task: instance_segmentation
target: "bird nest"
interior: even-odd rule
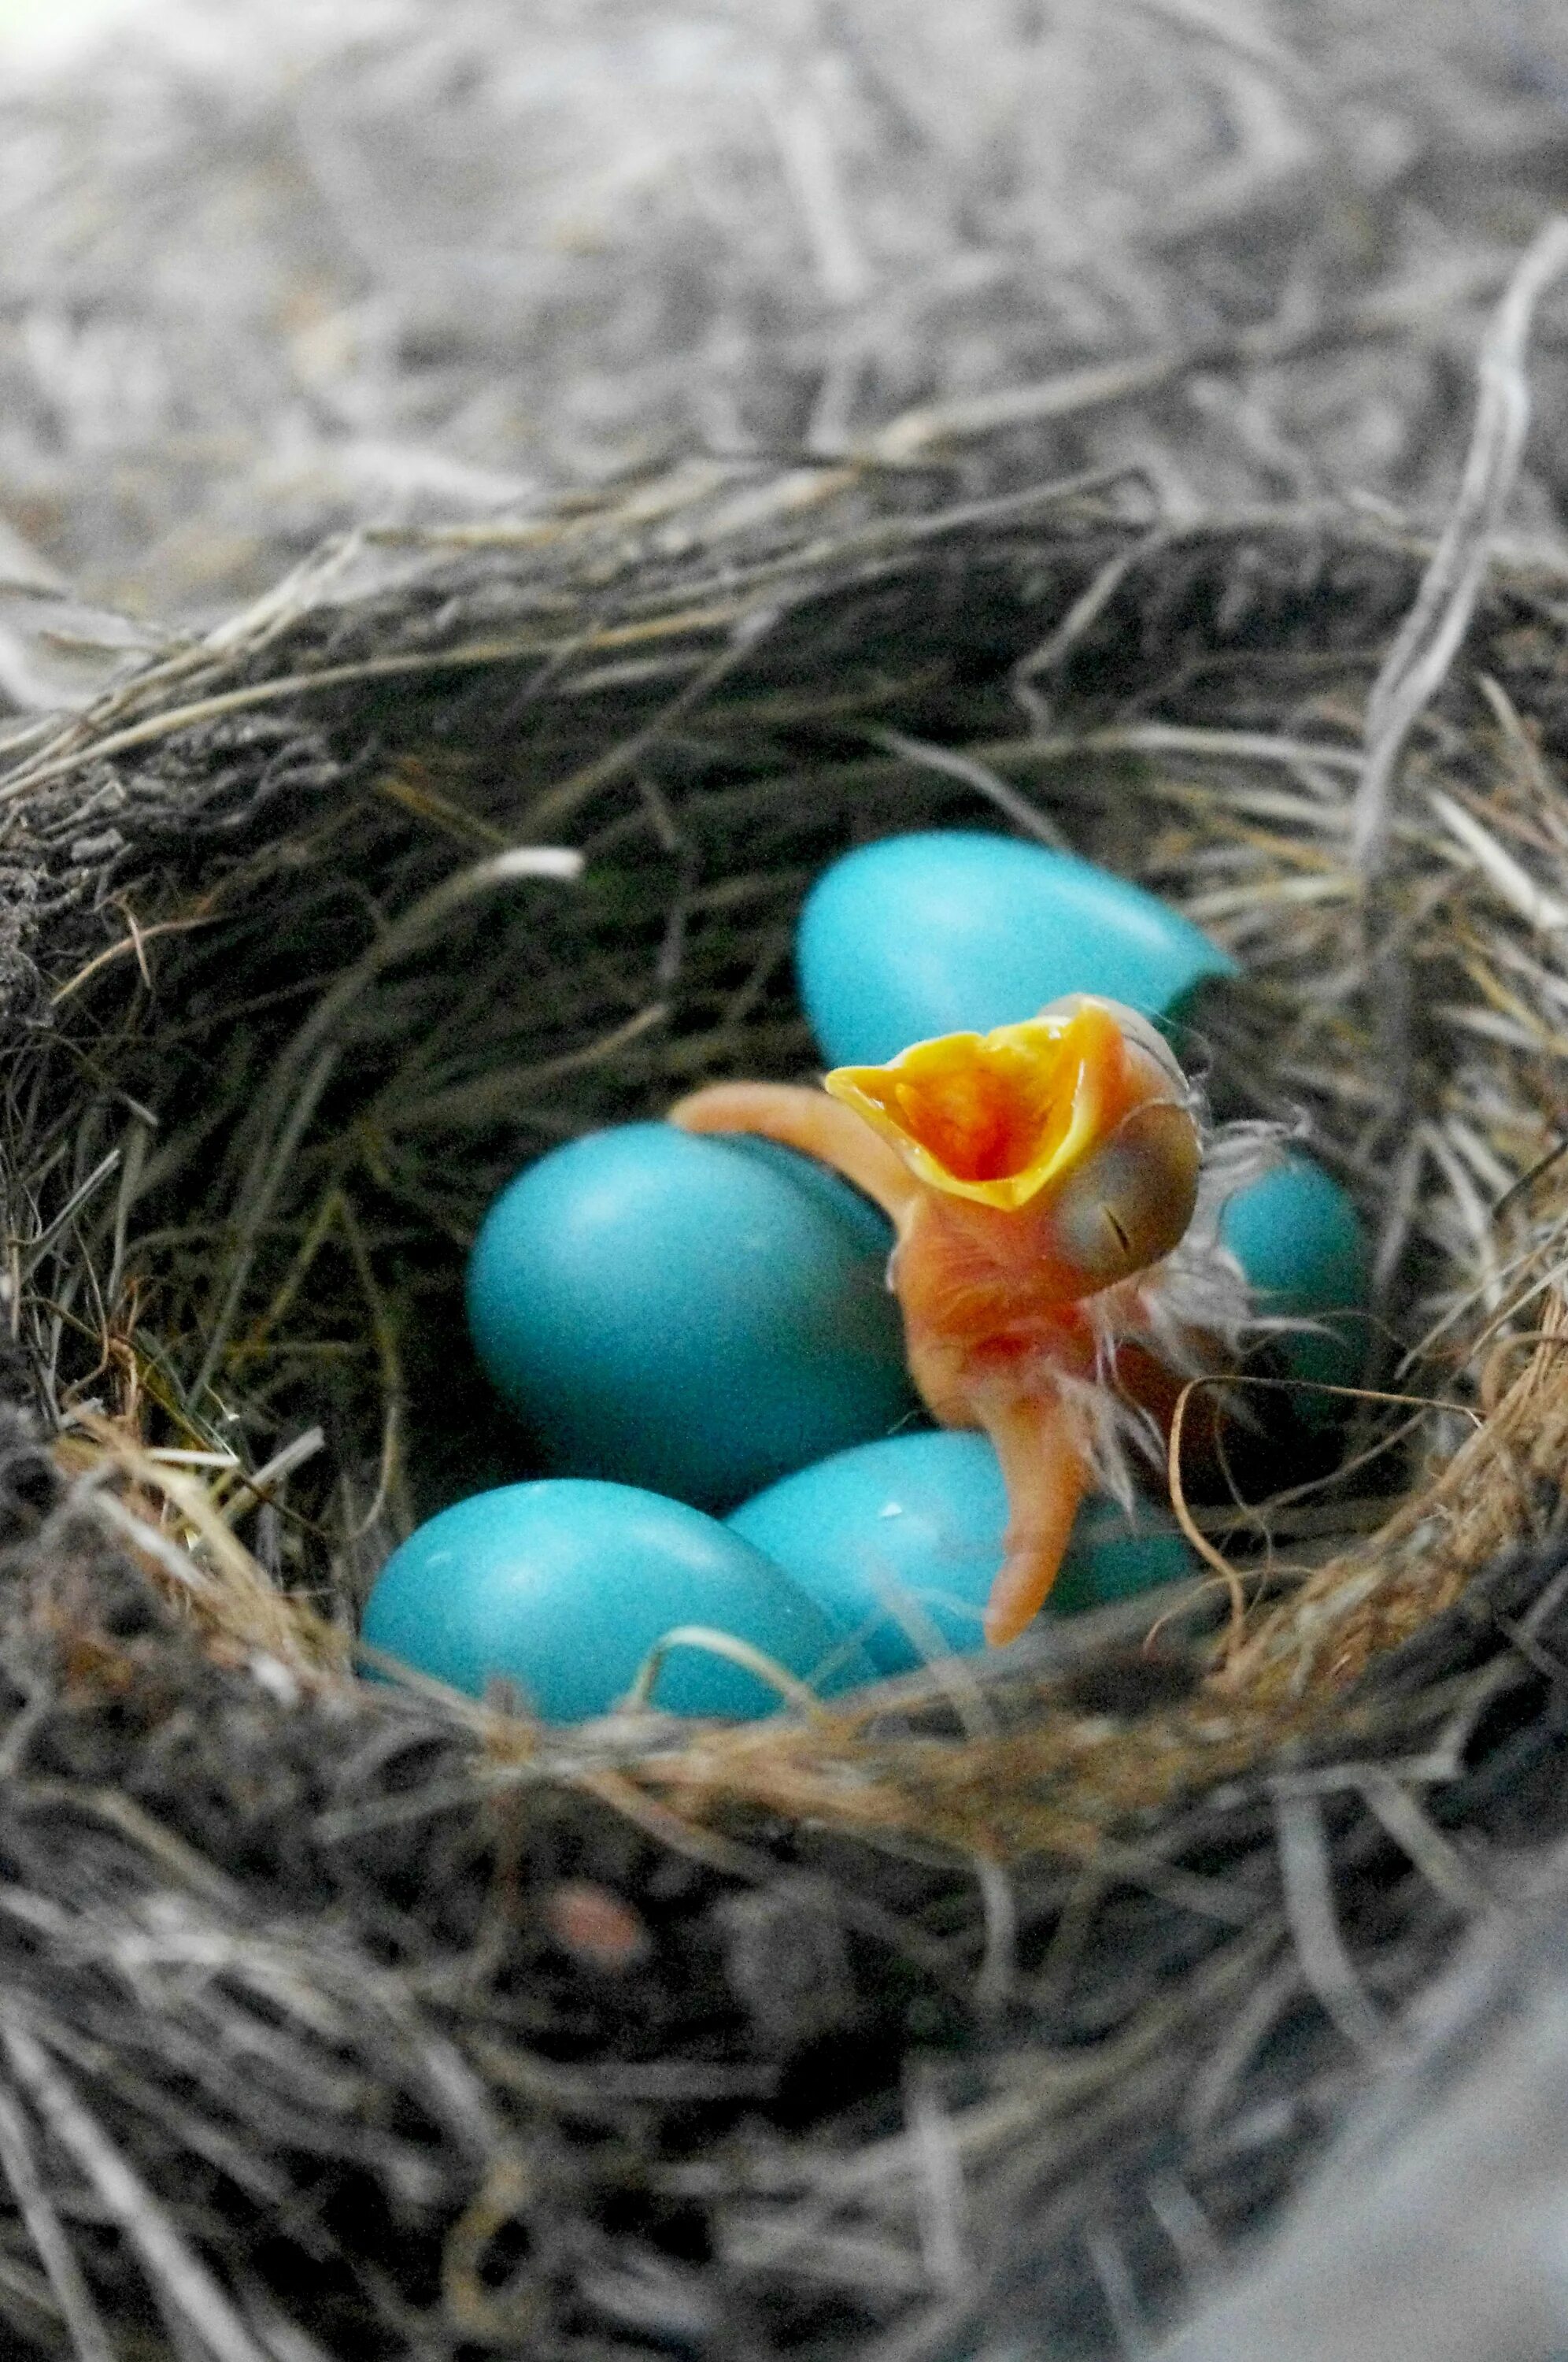
[[[0,956],[13,1010],[2,1124],[11,1346],[1,1467],[0,1848],[0,2312],[17,2353],[261,2358],[871,2352],[884,2362],[1005,2347],[1021,2323],[1055,2353],[1100,2356],[1150,2334],[1293,2184],[1513,1848],[1565,1822],[1551,1637],[1568,1619],[1554,1558],[1568,1432],[1562,1334],[1564,994],[1551,940],[1568,920],[1562,578],[1518,564],[1494,573],[1457,662],[1399,706],[1401,626],[1441,590],[1441,552],[1344,514],[1163,525],[1136,477],[1095,476],[956,503],[938,470],[712,468],[518,525],[352,537],[228,626],[130,675],[80,720],[15,733],[1,789]],[[702,1079],[811,1070],[789,954],[802,892],[845,845],[910,826],[980,823],[1078,848],[1187,911],[1241,961],[1189,1021],[1219,1111],[1289,1117],[1357,1199],[1377,1245],[1377,1348],[1330,1468],[1237,1503],[1181,1501],[1207,1578],[816,1712],[726,1729],[639,1716],[548,1733],[509,1705],[355,1678],[355,1615],[387,1550],[433,1507],[528,1470],[461,1343],[462,1258],[490,1197],[524,1160],[587,1128],[655,1113]]]

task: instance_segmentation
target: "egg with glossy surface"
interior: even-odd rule
[[[1235,963],[1188,920],[1141,889],[1075,855],[981,832],[936,831],[879,840],[842,857],[818,877],[802,910],[796,944],[797,972],[803,1006],[823,1056],[831,1065],[884,1065],[913,1043],[956,1032],[983,1032],[1028,1019],[1063,994],[1087,992],[1111,998],[1154,1018],[1176,1016],[1201,979],[1237,974]]]
[[[361,1637],[374,1650],[473,1696],[502,1678],[546,1720],[567,1724],[603,1714],[624,1699],[657,1641],[679,1628],[703,1627],[741,1639],[825,1696],[872,1677],[869,1664],[790,1579],[742,1538],[697,1509],[644,1490],[591,1480],[547,1479],[490,1490],[447,1508],[420,1527],[388,1560],[365,1606]],[[653,1689],[652,1705],[679,1715],[752,1718],[776,1710],[781,1694],[761,1676],[703,1647],[684,1643],[671,1648]]]
[[[885,1284],[891,1230],[878,1211],[814,1161],[763,1141],[694,1135],[662,1123],[642,1123],[589,1135],[550,1153],[515,1177],[490,1209],[472,1252],[468,1276],[469,1324],[480,1359],[498,1390],[528,1424],[550,1469],[640,1485],[703,1506],[730,1506],[781,1473],[893,1427],[913,1406],[898,1311]]]
[[[838,1626],[856,1636],[880,1674],[910,1672],[934,1655],[983,1649],[983,1609],[1001,1561],[1008,1510],[1006,1490],[993,1447],[986,1437],[967,1429],[908,1432],[848,1451],[782,1480],[731,1515],[728,1529],[779,1564]],[[1194,1556],[1171,1519],[1152,1505],[1141,1505],[1135,1525],[1110,1499],[1086,1502],[1045,1613],[1070,1615],[1198,1572]]]
[[[1220,1209],[1219,1241],[1235,1256],[1249,1282],[1253,1311],[1264,1319],[1307,1319],[1321,1325],[1310,1329],[1283,1330],[1274,1339],[1275,1349],[1288,1373],[1304,1383],[1292,1406],[1310,1424],[1342,1415],[1343,1404],[1312,1391],[1314,1385],[1353,1385],[1364,1363],[1368,1336],[1372,1261],[1369,1243],[1356,1208],[1346,1191],[1315,1161],[1297,1152],[1232,1196]]]

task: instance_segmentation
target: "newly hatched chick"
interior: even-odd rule
[[[672,1108],[669,1120],[691,1131],[759,1133],[829,1164],[885,1209],[897,1232],[889,1275],[902,1311],[910,1372],[940,1424],[985,1429],[996,1446],[1010,1509],[1004,1559],[988,1602],[984,1630],[994,1646],[1018,1636],[1039,1608],[1055,1579],[1084,1492],[1105,1468],[1107,1440],[1138,1412],[1111,1397],[1117,1341],[1142,1338],[1167,1363],[1202,1365],[1188,1341],[1236,1327],[1235,1266],[1183,1272],[1165,1263],[1187,1230],[1198,1200],[1203,1143],[1195,1097],[1170,1049],[1143,1017],[1110,999],[1075,994],[1021,1023],[915,1043],[885,1066],[837,1068],[822,1089],[745,1082],[701,1088]]]

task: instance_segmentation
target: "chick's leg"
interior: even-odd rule
[[[1058,1573],[1089,1478],[1089,1466],[1066,1407],[1054,1392],[1044,1391],[976,1403],[977,1415],[995,1445],[1007,1490],[1010,1512],[1003,1562],[993,1583],[983,1619],[988,1644],[1000,1647],[1021,1633],[1043,1603]]]
[[[852,1109],[819,1091],[802,1087],[760,1083],[717,1084],[690,1094],[668,1110],[668,1121],[695,1133],[743,1133],[763,1137],[808,1154],[831,1166],[880,1207],[897,1226],[902,1223],[919,1189],[894,1150]]]

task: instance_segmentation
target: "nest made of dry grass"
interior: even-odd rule
[[[939,472],[701,469],[523,525],[357,537],[331,547],[254,612],[131,679],[78,723],[17,733],[1,793],[3,953],[13,1012],[4,1121],[14,1392],[55,1441],[46,1461],[23,1419],[8,1443],[6,1705],[0,2157],[20,2211],[0,2232],[0,2308],[29,2348],[259,2356],[829,2350],[941,2356],[1031,2318],[1086,2355],[1138,2334],[1285,2188],[1522,1835],[1555,1826],[1555,1554],[1568,1396],[1557,1344],[1564,1216],[1561,1007],[1551,943],[1568,909],[1561,577],[1545,567],[1495,570],[1458,660],[1405,723],[1386,840],[1365,859],[1366,701],[1442,552],[1339,511],[1172,525],[1127,472],[944,505]],[[508,1715],[349,1681],[352,1611],[396,1535],[437,1501],[518,1471],[518,1440],[452,1366],[462,1250],[491,1192],[528,1154],[718,1074],[810,1068],[788,966],[792,913],[820,864],[859,835],[977,818],[1077,845],[1182,904],[1241,956],[1247,981],[1196,1021],[1222,1110],[1297,1110],[1379,1238],[1383,1347],[1343,1470],[1293,1497],[1206,1521],[1237,1599],[1183,1596],[1154,1655],[1127,1653],[1154,1615],[1052,1635],[1018,1665],[941,1672],[823,1716],[690,1734],[657,1723],[553,1739]]]
[[[1379,1245],[1381,1331],[1352,1471],[1254,1512],[1239,1540],[1276,1587],[1302,1575],[1291,1542],[1343,1542],[1287,1611],[1231,1633],[1227,1695],[1288,1713],[1419,1623],[1524,1529],[1558,1451],[1554,1271],[1562,1233],[1555,928],[1568,843],[1552,775],[1558,581],[1549,570],[1505,576],[1479,618],[1463,674],[1422,717],[1404,765],[1391,857],[1370,885],[1356,857],[1361,712],[1421,576],[1422,552],[1386,532],[1331,518],[1175,530],[1151,516],[1137,480],[1079,480],[946,511],[912,488],[830,472],[654,487],[639,502],[533,526],[336,546],[253,616],[127,685],[100,713],[20,755],[7,789],[18,971],[33,930],[50,955],[10,1080],[14,1330],[51,1417],[88,1459],[151,1447],[137,1474],[192,1509],[195,1479],[215,1471],[215,1516],[260,1542],[266,1574],[342,1629],[390,1542],[434,1501],[524,1463],[527,1444],[451,1366],[460,1255],[488,1199],[522,1160],[579,1130],[649,1110],[709,1075],[809,1072],[812,1055],[788,970],[793,912],[821,863],[855,837],[926,822],[982,819],[1084,850],[1179,903],[1239,955],[1247,983],[1197,1013],[1187,1045],[1223,1111],[1289,1113],[1358,1198]]]

